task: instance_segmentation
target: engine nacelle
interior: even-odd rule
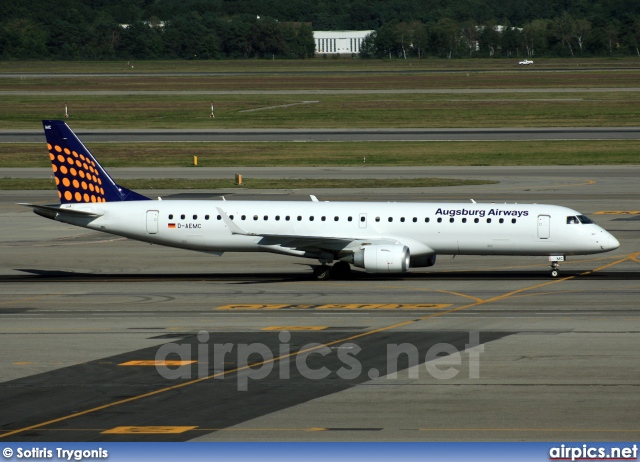
[[[408,271],[410,264],[410,252],[408,247],[403,245],[371,245],[365,247],[361,250],[354,253],[353,258],[353,264],[358,267],[364,268],[367,273],[399,273]]]

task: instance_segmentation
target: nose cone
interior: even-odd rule
[[[605,242],[605,243],[607,250],[613,250],[617,249],[620,245],[619,241],[612,235],[608,233],[607,234],[607,238]]]
[[[598,240],[602,250],[605,251],[609,251],[617,249],[620,245],[619,241],[612,235],[606,231],[603,230],[601,235]]]

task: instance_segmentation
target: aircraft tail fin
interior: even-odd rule
[[[62,204],[75,203],[108,202],[150,200],[150,199],[126,188],[117,185],[114,181],[64,121],[58,120],[43,120],[44,131],[60,200]]]

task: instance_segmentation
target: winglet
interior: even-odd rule
[[[252,233],[247,232],[241,228],[236,224],[230,218],[221,208],[217,207],[216,209],[220,215],[222,219],[227,226],[233,235],[234,234],[252,236],[259,236],[258,234]]]

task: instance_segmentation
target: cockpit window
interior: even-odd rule
[[[568,216],[566,222],[568,224],[579,224],[579,222],[578,217],[574,216]]]
[[[582,215],[580,215],[576,218],[578,218],[582,224],[594,224],[594,222],[586,216]]]

